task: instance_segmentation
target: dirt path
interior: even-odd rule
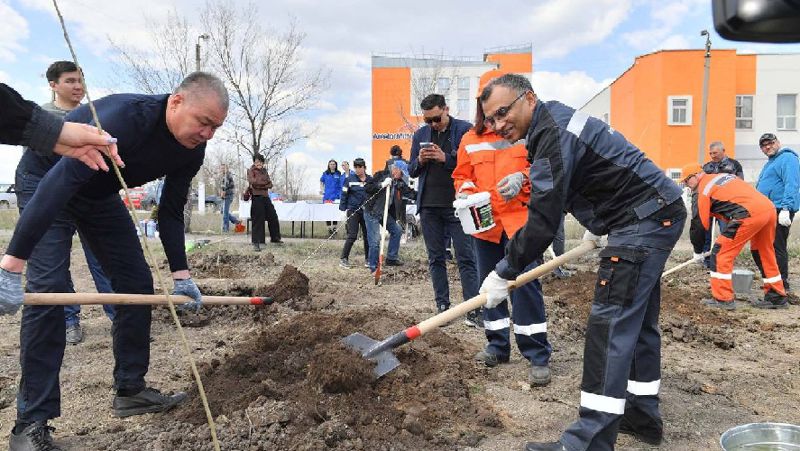
[[[222,307],[183,317],[186,331],[200,365],[224,450],[310,449],[410,449],[441,450],[462,449],[499,450],[519,449],[526,439],[554,439],[577,415],[584,329],[594,283],[592,257],[577,263],[578,273],[570,279],[544,281],[550,336],[554,348],[552,384],[532,390],[527,383],[526,363],[516,351],[510,364],[489,370],[471,360],[484,343],[483,332],[455,323],[396,351],[402,365],[379,381],[366,380],[361,360],[340,347],[340,338],[357,331],[379,340],[435,313],[433,296],[420,242],[402,248],[408,265],[390,271],[381,287],[374,286],[366,268],[341,269],[337,266],[340,241],[329,244],[302,269],[309,291],[303,292],[303,279],[283,266],[298,265],[318,243],[293,242],[255,255],[244,242],[234,241],[205,248],[191,256],[196,277],[205,294],[274,295],[278,303],[261,309]],[[662,318],[663,352],[662,403],[666,432],[664,450],[718,449],[718,435],[734,425],[757,421],[800,422],[800,330],[800,307],[765,312],[745,306],[734,312],[709,311],[698,304],[707,294],[707,277],[700,268],[690,268],[663,283]],[[99,308],[85,308],[82,323],[87,329],[87,342],[67,349],[62,374],[62,417],[53,422],[59,442],[73,450],[211,450],[209,433],[171,322],[164,309],[154,313],[150,384],[166,390],[189,390],[192,400],[171,413],[119,420],[112,417],[110,325]],[[19,318],[0,318],[0,430],[8,431],[13,423],[15,386],[19,373],[17,360]],[[76,252],[76,289],[91,290],[87,271]],[[618,449],[646,449],[642,443],[620,435]],[[461,299],[458,282],[451,283],[452,299]],[[678,251],[671,265],[688,256]],[[451,267],[451,281],[458,273]]]

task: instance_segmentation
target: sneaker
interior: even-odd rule
[[[66,330],[66,343],[73,345],[76,345],[82,342],[84,338],[84,334],[80,324],[75,324],[67,327]]]
[[[184,392],[178,392],[174,394],[166,395],[155,389],[148,387],[137,394],[132,396],[115,396],[113,403],[113,416],[122,418],[130,416],[151,413],[168,411],[181,403],[187,399],[187,394]]]
[[[437,313],[441,313],[447,310],[449,310],[450,307],[448,303],[448,305],[443,304],[439,304],[438,306],[437,304]]]
[[[735,301],[720,301],[716,299],[712,298],[703,300],[703,304],[710,307],[718,308],[726,310],[736,310],[736,305]]]
[[[340,260],[339,266],[342,268],[346,269],[350,269],[351,267],[348,260],[349,259],[343,258]]]
[[[384,261],[384,264],[387,266],[403,266],[404,264],[405,263],[398,259],[388,259]]]
[[[752,307],[763,309],[779,309],[788,308],[788,303],[787,298],[783,297],[779,299],[768,299],[758,300],[752,303]]]
[[[620,422],[619,429],[619,433],[633,436],[638,440],[653,446],[658,446],[662,443],[663,437],[663,431],[659,430],[653,430],[649,431],[641,430],[636,430],[636,429],[627,417],[623,416]]]
[[[531,387],[544,386],[548,385],[551,380],[551,372],[549,366],[545,365],[543,366],[533,365],[532,363],[529,373],[529,383]]]
[[[484,363],[488,367],[494,367],[502,363],[509,363],[509,357],[507,356],[503,357],[489,352],[485,350],[478,352],[475,356],[475,360]]]
[[[465,317],[464,324],[469,327],[480,328],[478,329],[483,329],[484,327],[482,316],[482,312],[479,308],[468,313]]]
[[[256,252],[260,252],[261,250],[261,248],[259,243],[253,243],[253,250]]]
[[[51,435],[55,428],[48,426],[46,422],[37,422],[29,425],[16,435],[12,430],[9,442],[9,451],[64,451],[64,449],[56,445]]]

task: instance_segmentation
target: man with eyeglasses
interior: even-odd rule
[[[418,177],[417,202],[428,259],[437,310],[442,312],[450,308],[450,297],[446,263],[446,234],[451,237],[455,248],[464,301],[478,295],[479,284],[472,241],[463,231],[459,221],[454,214],[453,203],[456,198],[452,174],[456,165],[457,153],[462,137],[473,126],[469,122],[451,117],[443,95],[430,94],[421,101],[420,105],[426,125],[417,130],[412,137],[411,158],[408,168],[411,177]],[[478,325],[480,310],[470,312],[467,318],[469,325]]]
[[[759,140],[760,149],[769,158],[758,178],[756,189],[770,199],[778,213],[775,233],[774,248],[783,283],[789,297],[789,301],[794,304],[798,303],[798,297],[792,293],[789,281],[788,254],[787,242],[793,218],[800,205],[800,166],[797,153],[788,147],[783,147],[774,133],[764,133]]]
[[[592,240],[602,246],[599,235],[608,234],[608,246],[601,250],[597,284],[587,327],[579,417],[556,442],[528,442],[525,450],[613,450],[618,430],[652,444],[661,443],[663,433],[658,394],[660,383],[660,336],[658,325],[660,302],[660,279],[666,260],[681,234],[687,213],[681,197],[681,189],[636,147],[602,121],[555,101],[543,102],[537,98],[528,79],[521,75],[509,74],[493,80],[482,91],[480,99],[486,116],[485,124],[511,143],[525,138],[531,166],[529,176],[531,190],[527,223],[512,237],[506,255],[484,281],[480,291],[487,294],[486,308],[493,308],[509,296],[508,283],[535,259],[539,258],[553,240],[564,211],[570,212],[587,230],[583,240]]]

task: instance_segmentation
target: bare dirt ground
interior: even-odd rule
[[[402,365],[376,382],[369,375],[369,366],[341,346],[341,338],[357,331],[379,340],[433,315],[435,305],[421,242],[411,243],[400,250],[407,266],[389,269],[382,286],[375,286],[366,268],[340,269],[337,261],[342,241],[331,241],[301,269],[307,280],[284,265],[298,266],[321,241],[295,241],[255,254],[242,236],[202,248],[190,255],[195,277],[205,294],[272,295],[277,301],[269,307],[208,307],[200,314],[181,317],[201,371],[223,450],[454,450],[516,450],[527,440],[553,440],[577,416],[584,330],[594,287],[596,259],[592,256],[575,263],[578,272],[568,280],[544,280],[552,354],[553,381],[545,388],[528,387],[526,361],[514,353],[511,363],[490,370],[471,360],[486,342],[483,333],[457,322],[395,351]],[[701,307],[700,300],[708,295],[706,272],[694,266],[664,280],[661,321],[663,348],[661,398],[665,424],[664,450],[717,450],[720,433],[742,423],[769,421],[800,423],[800,307],[771,311],[752,309],[743,301],[735,312],[714,311]],[[119,420],[112,417],[110,323],[98,307],[85,307],[81,318],[88,334],[85,343],[67,349],[62,373],[62,417],[54,421],[58,441],[70,450],[212,450],[209,430],[172,322],[165,309],[155,310],[149,383],[163,390],[188,390],[190,401],[171,412]],[[19,315],[0,319],[0,428],[6,434],[13,424],[17,377]],[[81,254],[73,253],[75,283],[77,291],[94,291]],[[617,449],[650,449],[629,436],[619,436]],[[456,268],[450,267],[452,299],[461,300]],[[668,267],[689,258],[685,242],[672,256]],[[356,245],[350,263],[362,262]],[[794,259],[792,268],[800,270],[800,261]]]

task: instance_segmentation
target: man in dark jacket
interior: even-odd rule
[[[396,192],[404,193],[410,190],[403,180],[403,173],[399,168],[395,167],[390,171],[385,170],[376,172],[370,181],[366,182],[365,189],[368,200],[364,208],[364,218],[366,223],[369,242],[369,262],[370,270],[374,273],[377,267],[379,258],[381,233],[384,218],[383,216],[387,197],[383,189],[389,189],[389,198],[388,217],[386,221],[386,229],[389,235],[387,255],[385,262],[386,266],[400,266],[404,264],[399,260],[399,250],[402,231],[396,220]]]
[[[340,267],[350,269],[349,257],[352,247],[358,236],[359,228],[361,229],[364,248],[365,265],[369,267],[369,242],[363,207],[367,199],[365,185],[371,181],[371,177],[366,172],[366,165],[363,158],[356,158],[353,162],[355,173],[348,176],[343,183],[339,209],[346,212],[347,216],[346,229],[347,235],[340,259]]]
[[[191,277],[185,255],[182,211],[192,179],[202,165],[206,143],[227,116],[228,95],[221,80],[207,73],[196,72],[189,75],[171,95],[116,94],[94,102],[103,127],[120,140],[119,153],[129,162],[122,174],[129,186],[137,186],[166,175],[159,219],[160,235],[174,281],[174,293],[192,297],[195,308],[201,305],[202,295]],[[70,158],[57,160],[41,180],[37,189],[20,216],[13,236],[0,265],[0,313],[13,315],[23,302],[21,271],[34,252],[43,235],[49,230],[58,213],[68,215],[84,235],[117,293],[153,294],[153,279],[129,214],[118,193],[121,185],[115,174],[95,171]],[[46,421],[60,416],[59,372],[65,348],[64,312],[62,306],[24,306],[20,334],[21,376],[17,407],[17,420],[10,439],[9,450],[55,449]],[[166,395],[146,386],[145,377],[149,367],[151,311],[150,306],[126,305],[117,307],[112,329],[115,364],[113,414],[119,417],[169,410],[187,398],[185,393]],[[65,119],[88,123],[93,120],[88,107],[82,106],[69,113]],[[68,238],[61,241],[61,258],[68,259],[73,230],[69,230]]]
[[[531,194],[528,220],[508,244],[506,256],[484,280],[481,291],[487,295],[487,308],[498,306],[509,294],[508,283],[519,275],[526,266],[541,256],[553,239],[564,212],[569,212],[588,229],[584,238],[602,245],[598,235],[608,234],[608,246],[601,250],[597,284],[587,327],[580,401],[579,419],[568,427],[557,442],[543,443],[529,442],[525,446],[526,451],[547,450],[613,450],[618,431],[629,433],[653,445],[662,442],[663,429],[658,397],[660,382],[660,335],[658,324],[660,301],[660,278],[668,256],[681,234],[686,216],[680,188],[637,148],[602,121],[558,102],[541,102],[534,93],[529,80],[522,75],[506,74],[493,80],[483,90],[480,98],[485,115],[484,124],[509,141],[526,140],[530,170]]]
[[[459,221],[454,214],[453,203],[455,199],[455,193],[452,175],[456,165],[457,153],[462,136],[473,126],[469,122],[453,118],[443,96],[438,94],[431,94],[424,98],[420,104],[426,125],[417,130],[412,137],[411,158],[408,168],[411,177],[418,177],[417,207],[420,217],[437,308],[440,313],[450,308],[450,295],[446,264],[446,235],[451,237],[455,248],[463,293],[463,299],[467,300],[477,295],[479,284],[473,247],[472,238],[464,233]]]

